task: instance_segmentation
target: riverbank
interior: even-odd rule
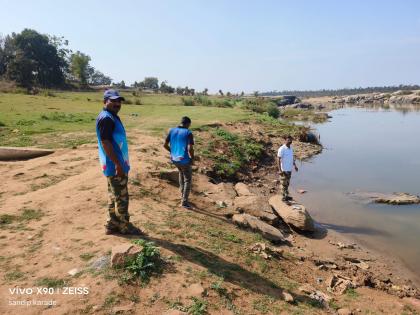
[[[232,156],[226,141],[249,151],[249,160],[240,160],[248,167],[234,180],[214,178],[212,173],[214,155],[196,154],[201,158],[195,164],[192,197],[193,209],[187,210],[179,207],[176,171],[168,160],[167,153],[162,146],[163,135],[157,137],[146,130],[128,129],[132,167],[129,184],[131,221],[145,232],[145,239],[154,242],[161,252],[165,262],[163,274],[142,285],[125,284],[119,274],[107,264],[110,252],[114,246],[130,243],[130,238],[103,234],[106,220],[106,182],[99,170],[96,145],[90,143],[57,150],[53,154],[28,161],[0,163],[0,169],[5,178],[0,184],[0,205],[2,210],[0,242],[0,289],[2,293],[0,308],[2,314],[128,313],[137,314],[182,314],[194,309],[201,309],[201,314],[325,314],[364,313],[399,314],[416,312],[416,300],[410,297],[399,298],[396,286],[403,286],[405,282],[378,278],[381,273],[386,275],[385,269],[380,269],[381,260],[375,258],[361,248],[339,248],[351,244],[333,231],[320,230],[314,234],[301,233],[281,224],[277,227],[287,238],[288,242],[273,244],[256,232],[235,227],[231,219],[238,193],[233,185],[239,180],[247,184],[251,192],[266,199],[279,191],[275,165],[275,153],[282,140],[281,135],[292,132],[298,139],[299,129],[265,119],[261,121],[248,119],[234,123],[214,122],[195,129],[197,154],[212,141],[215,156]],[[25,308],[11,305],[10,301],[32,298],[27,295],[20,297],[11,296],[9,288],[48,287],[59,289],[66,287],[88,287],[90,294],[72,295],[53,294],[49,297],[58,303],[51,307],[33,306]],[[304,159],[322,151],[318,145],[296,141],[295,146],[298,157]],[[260,148],[264,150],[258,161],[253,158]],[[187,109],[173,106],[170,114]],[[336,284],[340,281],[346,286],[342,293]],[[273,248],[277,254],[271,255],[267,248]],[[379,288],[380,283],[390,284],[383,289]],[[127,116],[132,124],[136,117]],[[359,262],[344,259],[357,258]],[[379,285],[369,286],[370,281]]]

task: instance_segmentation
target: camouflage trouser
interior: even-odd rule
[[[129,198],[127,186],[128,182],[127,174],[123,176],[111,176],[107,177],[108,187],[108,203],[109,219],[107,223],[107,228],[116,228],[123,232],[128,228],[129,218],[128,208],[129,202]]]
[[[192,168],[191,164],[184,164],[174,163],[177,168],[178,168],[179,172],[179,185],[182,201],[182,203],[186,203],[188,202],[188,198],[191,190],[192,174]]]
[[[285,197],[289,196],[289,193],[288,188],[290,183],[291,173],[292,172],[281,172],[280,176],[281,190],[283,197]]]

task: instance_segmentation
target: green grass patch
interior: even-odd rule
[[[14,271],[12,271],[5,274],[4,279],[7,281],[15,281],[24,278],[24,274],[25,275],[23,272],[16,270]]]
[[[187,308],[188,312],[188,314],[195,315],[202,315],[207,314],[208,302],[202,299],[196,297],[192,297],[192,304]]]
[[[312,110],[300,109],[291,108],[287,108],[287,109],[282,110],[280,116],[285,119],[295,120],[308,121],[319,123],[324,122],[328,119],[325,113],[319,113]]]
[[[46,277],[44,278],[38,279],[35,284],[38,286],[42,287],[53,288],[59,288],[64,286],[67,285],[67,281],[63,279],[53,278]]]
[[[20,224],[28,222],[32,220],[40,220],[44,215],[41,210],[36,210],[32,209],[24,208],[20,214],[19,215],[15,215],[5,214],[0,215],[0,227],[10,225],[13,223],[18,223]]]

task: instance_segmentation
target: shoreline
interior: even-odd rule
[[[384,269],[390,269],[386,271],[399,281],[404,280],[412,283],[416,288],[420,288],[420,275],[412,268],[399,256],[391,256],[390,251],[384,248],[382,249],[375,247],[372,241],[366,241],[362,239],[362,235],[356,234],[347,234],[325,227],[332,236],[338,237],[343,241],[350,243],[356,243],[364,252],[368,252],[371,258],[385,263]],[[339,105],[338,104],[328,103],[324,111],[329,115],[333,111],[344,107]],[[316,127],[312,126],[317,122],[309,122],[309,127],[314,130],[317,131]],[[311,158],[323,154],[322,149],[321,151],[310,156],[308,158]],[[310,213],[312,205],[307,203],[304,205]],[[293,195],[295,200],[299,200],[299,194],[295,191]],[[355,107],[355,105],[346,104],[345,107]],[[331,122],[328,119],[325,123]],[[303,163],[306,158],[301,160]],[[329,119],[332,119],[331,115]],[[314,216],[315,221],[317,221]]]

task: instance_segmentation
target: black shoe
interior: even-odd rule
[[[110,225],[106,225],[105,228],[105,233],[106,235],[119,234],[120,232],[120,231],[117,227]]]
[[[192,206],[187,202],[185,202],[181,204],[182,207],[188,209],[192,209]]]
[[[280,200],[284,201],[288,201],[287,197],[282,197],[282,199]]]
[[[294,199],[290,196],[287,196],[286,199],[287,201],[291,201]]]

